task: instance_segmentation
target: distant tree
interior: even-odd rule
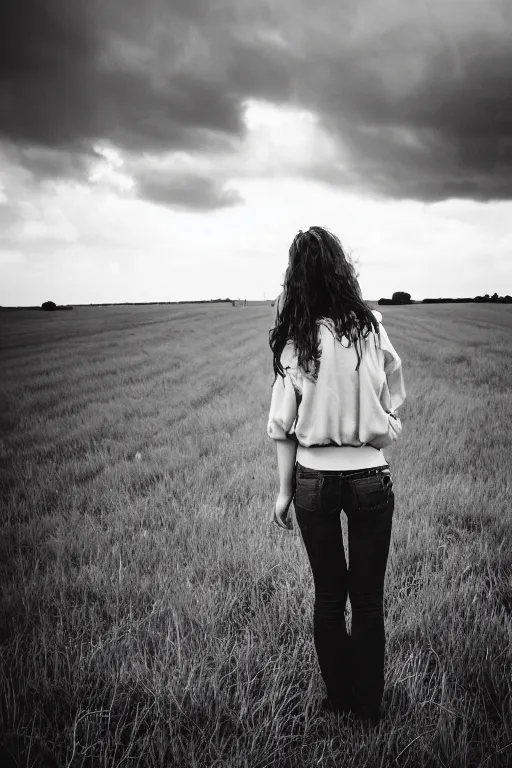
[[[54,311],[58,308],[57,307],[55,303],[51,301],[46,301],[48,302],[44,302],[41,306],[41,309],[45,311]]]
[[[408,293],[399,291],[392,294],[392,299],[393,303],[401,304],[405,304],[410,303],[411,299],[411,295]]]
[[[491,301],[495,302],[498,301],[498,295],[496,292],[492,295],[491,300]]]
[[[512,303],[512,296],[511,296],[507,294],[503,298],[503,302],[506,303]]]
[[[393,303],[394,303],[392,299],[384,298],[380,298],[377,303],[379,304],[377,305],[390,305]]]

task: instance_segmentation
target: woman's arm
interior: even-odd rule
[[[292,439],[285,440],[276,440],[278,458],[278,462],[280,489],[280,493],[292,493],[293,489],[293,480],[297,448],[297,441]]]

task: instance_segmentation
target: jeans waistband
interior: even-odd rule
[[[316,469],[305,467],[298,462],[296,462],[296,470],[303,474],[314,476],[324,475],[325,476],[339,476],[347,478],[354,477],[363,477],[375,475],[385,470],[391,471],[389,464],[383,465],[377,467],[363,468],[355,470],[338,470]]]

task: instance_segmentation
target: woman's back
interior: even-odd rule
[[[332,320],[325,317],[318,321],[320,361],[316,383],[299,368],[293,342],[288,342],[281,356],[281,362],[286,374],[285,380],[279,377],[274,382],[267,434],[275,439],[285,439],[294,435],[301,448],[310,448],[316,446],[371,446],[376,450],[392,444],[401,433],[400,419],[389,415],[406,399],[400,358],[394,349],[381,322],[382,314],[374,309],[374,314],[379,323],[379,336],[373,332],[363,341],[361,362],[358,368],[356,347],[345,338],[337,340]]]

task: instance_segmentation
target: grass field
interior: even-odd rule
[[[11,765],[101,766],[276,767],[505,766],[512,764],[512,542],[510,437],[512,429],[512,305],[463,304],[382,307],[385,327],[402,360],[408,399],[400,411],[404,430],[399,442],[384,451],[393,471],[396,506],[385,587],[386,638],[386,685],[383,721],[378,731],[366,735],[360,725],[316,712],[324,690],[314,650],[312,631],[313,583],[297,524],[289,534],[269,524],[278,483],[275,445],[265,434],[273,375],[267,335],[275,313],[269,306],[192,306],[79,308],[71,312],[44,313],[35,311],[0,313],[0,416],[1,520],[0,707],[3,746],[15,756]]]

